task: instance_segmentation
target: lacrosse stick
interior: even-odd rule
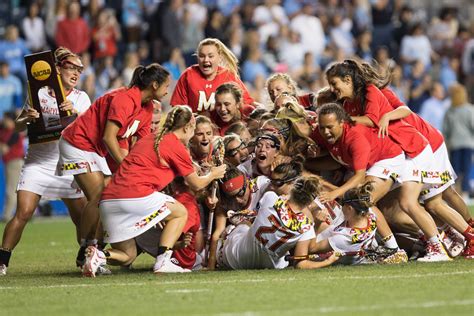
[[[224,162],[225,150],[225,146],[222,138],[218,138],[215,143],[215,145],[212,151],[213,162],[214,166],[221,166]],[[212,235],[212,231],[214,219],[214,208],[210,209],[209,213],[207,231],[205,247],[205,261],[207,265],[209,255],[209,251]],[[211,195],[214,200],[217,197],[218,181],[214,180],[211,185]]]

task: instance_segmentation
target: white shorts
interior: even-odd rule
[[[94,152],[85,151],[75,147],[62,138],[59,139],[59,146],[60,154],[56,172],[59,175],[73,175],[91,172],[95,172],[99,171],[106,175],[111,175],[111,172],[108,166],[105,158]]]
[[[399,155],[391,158],[385,159],[378,161],[371,167],[366,171],[366,175],[375,177],[380,178],[386,180],[392,178],[395,182],[400,180],[399,175],[403,172],[406,160],[404,152]]]
[[[104,241],[108,243],[115,243],[132,239],[142,234],[154,226],[171,213],[170,209],[166,206],[166,202],[176,202],[175,199],[160,192],[155,192],[145,197],[139,198],[122,199],[102,200],[99,207],[101,219],[104,231]]]
[[[419,155],[414,158],[406,158],[405,164],[400,175],[401,182],[413,181],[423,183],[437,184],[441,184],[441,180],[440,175],[442,172],[435,167],[437,167],[434,160],[434,155],[430,145],[427,145],[423,151]]]
[[[85,196],[74,180],[74,176],[65,176],[63,177],[55,175],[56,170],[55,166],[48,164],[37,164],[39,163],[30,164],[26,163],[22,168],[17,187],[17,191],[28,191],[39,195],[46,199],[52,199],[65,198],[69,199],[80,198]]]
[[[441,184],[426,184],[423,189],[420,195],[420,201],[424,201],[433,197],[443,192],[456,182],[457,176],[450,162],[448,152],[444,142],[434,153],[436,168],[442,171],[440,178],[441,178]]]

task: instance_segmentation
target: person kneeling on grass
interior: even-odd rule
[[[343,206],[343,212],[345,220],[340,224],[336,226],[332,225],[317,236],[317,242],[311,241],[309,248],[309,253],[332,253],[339,257],[337,264],[353,265],[357,264],[374,263],[376,258],[378,262],[385,263],[392,263],[407,262],[406,252],[382,253],[379,250],[378,245],[375,237],[377,229],[376,214],[372,210],[371,193],[374,187],[370,181],[361,186],[349,190],[345,193],[341,203]],[[299,257],[296,253],[293,258],[301,268],[310,268],[316,263],[306,260],[307,256]]]
[[[308,256],[309,246],[311,241],[316,245],[312,212],[319,208],[314,201],[320,191],[321,186],[317,177],[311,176],[297,179],[288,199],[273,192],[268,192],[264,194],[257,207],[258,214],[253,223],[244,221],[237,225],[224,239],[218,247],[217,256],[218,267],[230,269],[283,269],[289,265],[285,258],[293,248],[295,256],[303,257]],[[311,262],[307,260],[301,260],[296,264],[296,268],[318,268],[327,266],[338,260],[338,256],[334,254],[322,262]]]
[[[104,241],[110,244],[112,248],[102,252],[92,245],[86,249],[86,260],[83,270],[83,275],[89,277],[95,277],[96,268],[107,261],[111,263],[127,266],[134,261],[137,255],[137,248],[134,238],[144,233],[162,221],[166,223],[161,234],[154,271],[156,273],[191,272],[176,265],[171,261],[172,249],[181,235],[187,219],[187,213],[185,207],[173,198],[160,192],[177,176],[183,176],[190,187],[195,190],[200,190],[210,184],[213,180],[223,178],[227,166],[212,167],[209,173],[204,176],[198,176],[194,169],[191,157],[186,147],[194,133],[195,127],[195,120],[189,107],[185,106],[176,106],[170,111],[162,128],[156,135],[151,134],[138,141],[129,154],[120,165],[118,170],[114,175],[110,183],[103,192],[100,204],[100,214],[104,230]]]

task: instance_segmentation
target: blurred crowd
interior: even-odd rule
[[[235,0],[231,1],[209,0],[84,0],[80,1],[62,0],[38,0],[34,1],[13,1],[0,7],[0,35],[3,31],[0,49],[2,96],[13,94],[13,99],[1,98],[0,115],[14,106],[21,106],[25,87],[18,83],[26,80],[23,55],[64,46],[81,55],[86,67],[79,88],[86,91],[92,100],[113,88],[128,84],[134,67],[157,60],[172,72],[174,81],[178,79],[183,70],[195,62],[194,54],[198,43],[206,37],[218,38],[227,45],[240,60],[241,76],[257,102],[265,103],[266,97],[264,86],[267,77],[274,72],[288,72],[303,91],[316,91],[325,86],[324,69],[329,63],[356,56],[367,61],[376,60],[380,68],[393,70],[392,87],[415,112],[424,113],[427,106],[447,107],[445,100],[450,85],[456,81],[466,84],[469,91],[473,91],[474,53],[474,23],[461,17],[460,7],[440,7],[432,17],[426,7],[412,8],[407,0]],[[436,111],[438,116],[443,113],[441,109]]]
[[[64,46],[81,55],[85,67],[78,88],[85,91],[92,101],[111,89],[128,84],[137,65],[159,62],[171,72],[174,85],[185,68],[196,63],[195,53],[198,43],[206,37],[219,38],[240,60],[240,74],[254,100],[263,104],[270,103],[265,83],[270,74],[277,72],[287,72],[297,83],[301,92],[316,92],[327,85],[323,70],[332,62],[354,57],[374,63],[380,72],[392,71],[391,89],[414,111],[440,130],[446,112],[453,102],[453,92],[449,89],[456,81],[466,86],[469,100],[460,100],[454,96],[454,103],[473,101],[474,93],[474,21],[464,17],[471,9],[469,1],[448,1],[452,6],[443,6],[443,1],[437,2],[436,11],[430,1],[379,0],[127,0],[25,0],[3,1],[0,5],[0,120],[9,120],[7,113],[18,111],[23,105],[27,93],[24,55]],[[167,108],[169,100],[164,100],[163,107]]]

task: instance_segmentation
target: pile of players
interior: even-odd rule
[[[474,223],[463,200],[453,188],[455,177],[441,133],[413,112],[388,88],[389,75],[377,73],[371,65],[353,59],[333,64],[325,71],[329,87],[315,93],[298,96],[296,85],[287,74],[273,74],[267,81],[268,92],[273,105],[255,104],[239,77],[236,57],[217,39],[205,39],[197,49],[198,64],[188,68],[181,76],[171,96],[172,107],[152,134],[150,127],[156,102],[166,95],[170,80],[168,71],[157,64],[137,67],[129,86],[107,93],[92,104],[75,86],[83,68],[79,57],[63,48],[56,52],[57,68],[68,96],[60,107],[80,113],[77,119],[65,129],[59,141],[30,146],[18,188],[18,208],[15,216],[6,226],[0,252],[0,275],[5,275],[13,248],[17,245],[26,224],[42,195],[63,198],[77,227],[80,249],[76,260],[84,276],[110,273],[106,265],[130,266],[141,252],[155,256],[154,273],[188,272],[202,268],[239,269],[285,268],[290,265],[303,269],[319,268],[334,264],[398,263],[411,259],[423,262],[449,261],[458,255],[474,259]],[[16,123],[19,130],[40,116],[32,107],[26,107]],[[44,106],[56,106],[54,95],[46,95]]]

